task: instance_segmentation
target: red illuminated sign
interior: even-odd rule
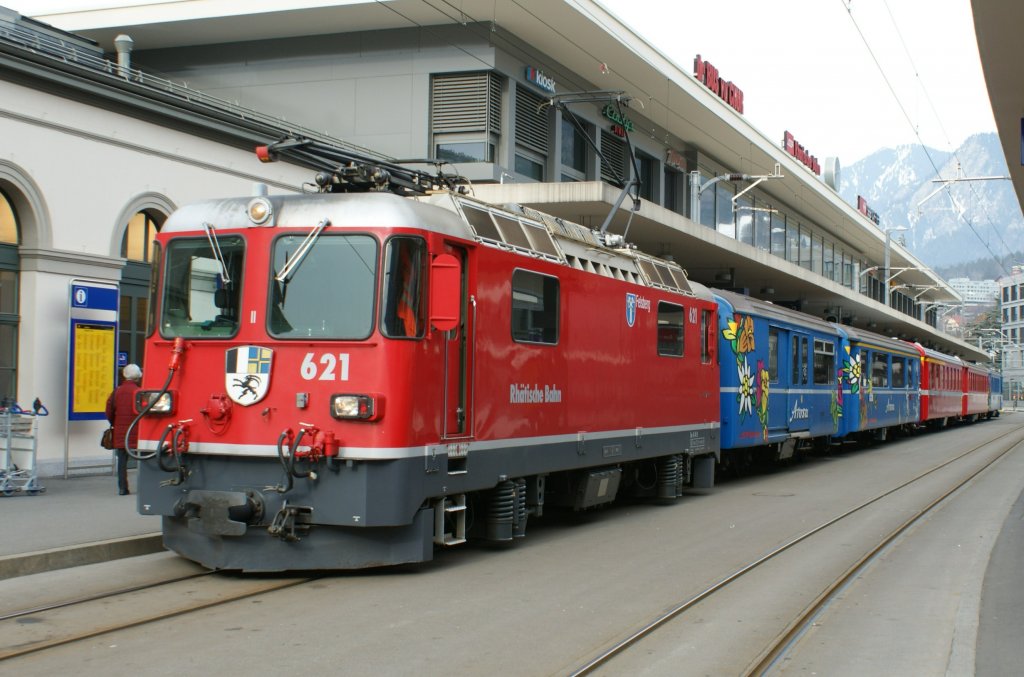
[[[881,222],[878,214],[868,206],[866,199],[859,195],[857,197],[857,210],[864,215],[870,220],[877,225]]]
[[[702,59],[698,53],[694,61],[694,77],[738,112],[743,114],[743,91],[733,83],[720,77],[719,72],[712,64]]]
[[[798,143],[790,132],[786,131],[784,134],[784,140],[783,145],[785,150],[799,161],[809,168],[816,174],[820,174],[821,169],[817,158],[809,153],[800,143]]]

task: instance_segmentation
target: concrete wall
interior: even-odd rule
[[[430,74],[436,72],[491,69],[494,64],[494,48],[482,41],[477,44],[465,44],[465,34],[443,26],[429,29],[407,29],[342,34],[147,51],[144,44],[136,44],[133,64],[212,95],[394,157],[425,157],[429,152],[429,116]]]

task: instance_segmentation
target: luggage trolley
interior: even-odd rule
[[[20,490],[32,495],[44,492],[45,488],[38,482],[36,465],[37,447],[38,417],[48,415],[48,411],[37,398],[33,404],[33,411],[25,411],[14,402],[0,409],[0,435],[4,452],[3,463],[0,467],[0,495],[9,496]]]

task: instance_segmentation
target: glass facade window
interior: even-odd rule
[[[795,264],[799,264],[799,226],[795,223],[787,223],[786,234],[786,260]]]
[[[751,199],[745,196],[735,200],[736,211],[734,216],[737,230],[736,236],[738,240],[746,244],[754,245],[754,220],[753,203]]]
[[[435,159],[444,160],[454,164],[476,162],[493,162],[495,155],[495,144],[482,141],[447,141],[435,145]]]
[[[811,268],[811,234],[808,228],[802,225],[800,229],[799,240],[799,265],[809,269]]]
[[[711,227],[716,227],[715,210],[717,184],[700,192],[700,224]],[[703,172],[700,173],[702,187],[711,177]]]
[[[716,199],[716,225],[718,232],[732,238],[736,238],[736,232],[734,215],[732,207],[732,198],[735,192],[734,188],[732,184],[721,180],[715,187]]]
[[[515,173],[531,178],[537,181],[544,181],[544,165],[541,159],[527,154],[521,151],[516,153],[515,158]]]
[[[785,216],[779,213],[773,213],[770,215],[771,241],[771,253],[779,258],[786,259],[786,223]]]
[[[588,176],[588,157],[590,150],[586,137],[567,115],[563,115],[561,126],[561,159],[563,180],[586,180]],[[590,133],[589,126],[584,126],[588,134]]]
[[[664,172],[664,207],[678,214],[685,216],[687,215],[686,195],[685,185],[686,175],[681,172],[666,168]]]
[[[818,274],[823,274],[823,240],[821,236],[816,235],[812,235],[811,248],[811,270]]]
[[[650,201],[656,201],[657,195],[657,188],[655,179],[658,175],[657,170],[657,161],[653,158],[640,152],[636,153],[637,167],[639,171],[639,196]]]
[[[835,272],[833,256],[834,252],[834,247],[833,243],[825,240],[823,250],[823,276],[830,280],[835,280]]]
[[[759,249],[766,251],[771,251],[771,218],[772,214],[767,210],[771,209],[763,203],[759,201],[755,203],[757,209],[754,213],[754,245]]]

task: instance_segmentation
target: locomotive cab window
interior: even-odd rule
[[[682,306],[663,302],[658,302],[657,341],[658,355],[665,356],[682,357],[684,350],[684,312]]]
[[[309,233],[279,236],[274,245],[269,295],[270,307],[267,314],[270,334],[276,338],[299,339],[311,337],[356,340],[367,339],[373,331],[378,248],[376,240],[372,236],[358,234],[322,235],[303,247]]]
[[[216,236],[217,252],[208,239],[185,239],[172,241],[168,244],[165,256],[164,298],[161,309],[161,335],[165,337],[210,338],[232,336],[238,331],[244,256],[244,242],[238,235]]]
[[[518,342],[550,344],[557,344],[559,332],[559,279],[523,270],[515,270],[512,276],[512,300],[511,327],[513,339]]]
[[[386,336],[395,338],[400,337],[418,338],[423,336],[424,328],[422,293],[424,286],[423,281],[426,247],[423,239],[408,237],[394,237],[389,240],[386,246],[384,261],[381,322],[381,331]]]

